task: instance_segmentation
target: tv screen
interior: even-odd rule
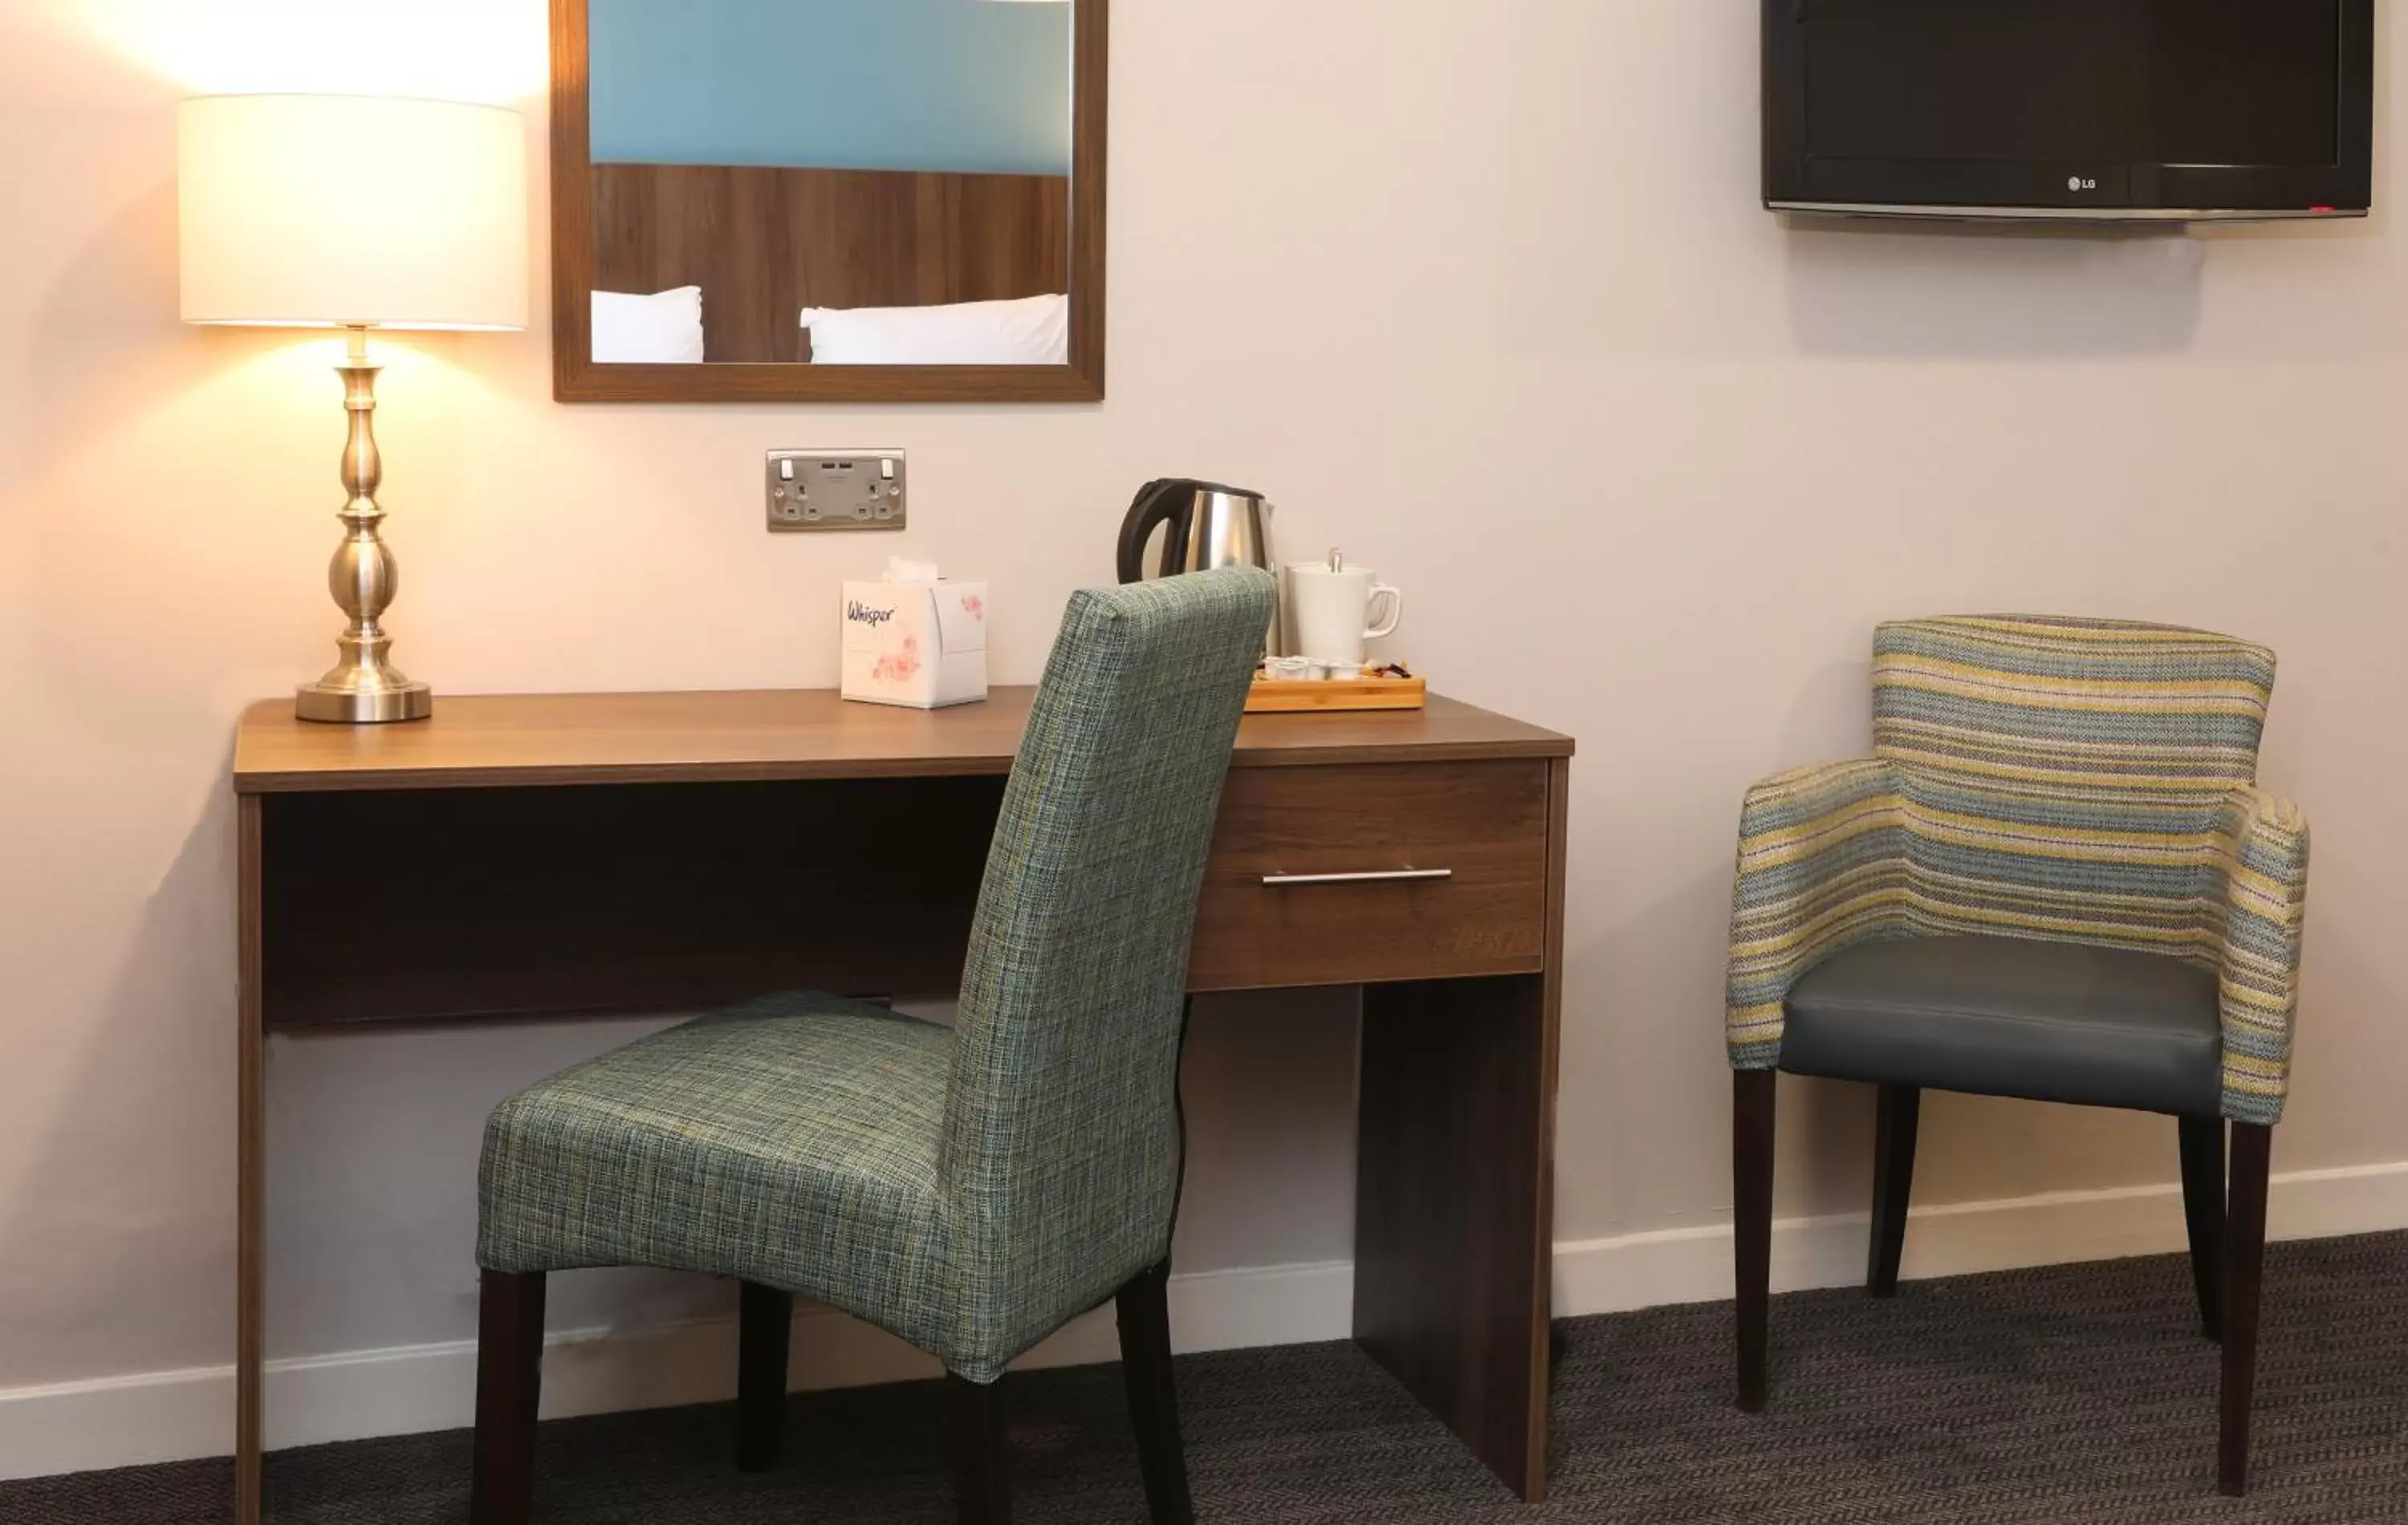
[[[2373,0],[1765,0],[1766,202],[1776,208],[1912,215],[2133,218],[2365,214],[2371,204]]]

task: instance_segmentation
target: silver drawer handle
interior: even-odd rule
[[[1451,880],[1455,871],[1450,869],[1436,869],[1311,874],[1280,874],[1264,876],[1262,883],[1267,887],[1279,887],[1404,882],[1432,882]]]

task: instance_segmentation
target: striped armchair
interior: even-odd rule
[[[2286,1101],[2305,902],[2309,831],[2300,809],[2256,787],[2257,752],[2274,681],[2272,651],[2201,631],[2097,620],[1998,617],[1929,619],[1885,625],[1875,637],[1873,759],[1783,773],[1750,791],[1742,811],[1727,975],[1726,1042],[1736,1076],[1742,1408],[1763,1404],[1775,1072],[1867,1081],[1881,1086],[1870,1288],[1893,1294],[1902,1250],[1920,1090],[1928,1087],[2159,1112],[2178,1117],[2193,1262],[2206,1331],[2226,1344],[2221,1482],[2229,1493],[2243,1489],[2270,1135]]]

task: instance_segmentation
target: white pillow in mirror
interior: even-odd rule
[[[703,293],[699,286],[688,286],[650,295],[596,291],[593,293],[592,357],[595,364],[704,364],[706,357],[702,313]]]
[[[810,331],[813,364],[853,366],[938,365],[1055,366],[1068,364],[1068,309],[1067,295],[1050,295],[1021,299],[909,308],[806,309],[801,315],[802,325]]]

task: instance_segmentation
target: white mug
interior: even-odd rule
[[[1373,570],[1352,568],[1333,572],[1326,564],[1295,564],[1288,567],[1286,578],[1294,618],[1290,643],[1296,655],[1322,663],[1359,666],[1365,661],[1366,640],[1392,635],[1401,621],[1402,597],[1400,590],[1379,583]],[[1383,598],[1388,604],[1383,618],[1373,611]]]

